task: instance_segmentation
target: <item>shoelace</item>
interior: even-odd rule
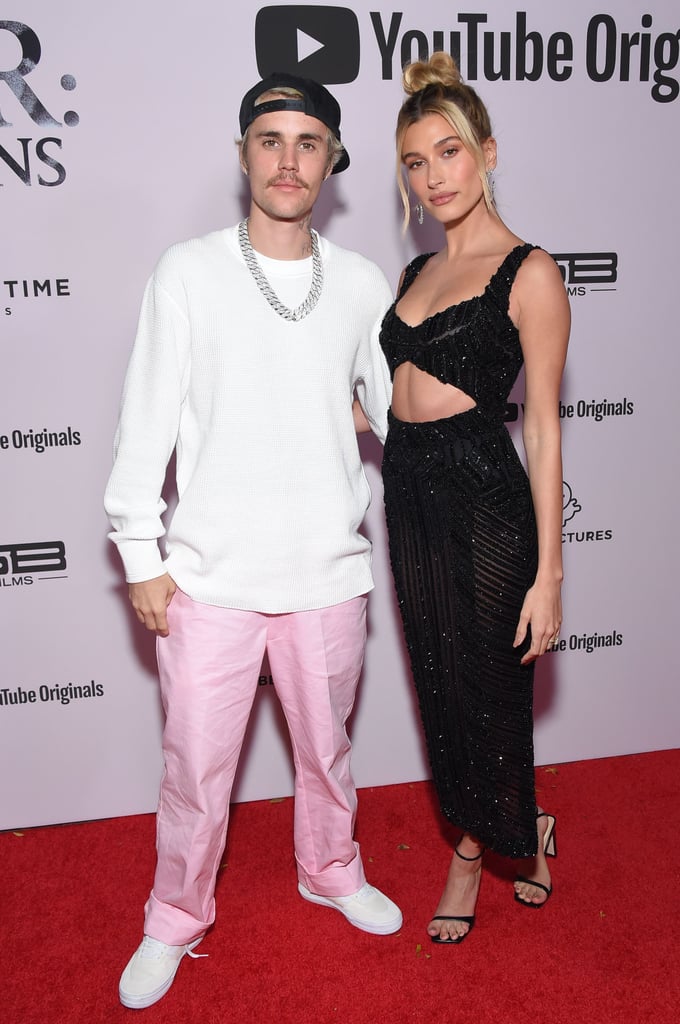
[[[374,888],[369,883],[365,883],[360,890],[350,896],[344,897],[338,897],[337,901],[343,905],[350,901],[355,901],[363,905],[374,893]]]
[[[145,935],[143,938],[142,947],[140,951],[140,959],[146,959],[159,960],[165,953],[170,948],[170,944],[164,943],[149,936]],[[210,956],[208,954],[197,954],[190,948],[189,944],[184,944],[184,952],[192,958],[196,959]]]
[[[373,887],[366,883],[365,883],[355,896],[358,902],[363,903],[367,902],[373,895],[374,891]]]

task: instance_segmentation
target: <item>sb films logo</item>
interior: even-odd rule
[[[65,579],[67,564],[64,542],[60,541],[10,544],[0,544],[0,588],[24,586],[31,586],[34,582],[34,575],[43,580]]]
[[[275,71],[281,71],[318,80],[327,84],[350,83],[358,77],[360,62],[360,35],[356,14],[346,7],[295,5],[291,6],[266,6],[258,12],[255,25],[255,44],[258,71],[263,78]]]
[[[55,132],[65,127],[74,128],[79,124],[79,114],[73,110],[67,110],[60,121],[52,115],[27,79],[40,62],[42,54],[40,41],[35,31],[27,25],[18,21],[0,20],[0,174],[8,170],[11,180],[18,180],[27,186],[55,187],[64,183],[66,171],[61,159],[62,140]],[[6,138],[9,129],[13,129],[16,117],[30,122],[26,129],[20,129],[22,136],[12,140]],[[76,80],[72,74],[62,74],[59,85],[66,93],[76,89]],[[48,133],[35,140],[35,126]],[[0,179],[0,188],[6,183]]]
[[[618,254],[614,252],[597,252],[595,253],[564,253],[552,254],[570,296],[580,296],[585,295],[587,291],[615,291],[618,277]]]

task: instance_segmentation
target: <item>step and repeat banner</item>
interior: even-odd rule
[[[185,7],[154,0],[99,5],[77,0],[6,0],[0,7],[0,333],[3,393],[0,408],[0,617],[2,637],[0,696],[0,829],[152,811],[159,781],[161,720],[152,639],[133,619],[102,504],[121,390],[144,284],[161,252],[171,243],[237,222],[248,208],[247,184],[236,163],[237,112],[243,92],[271,70],[292,71],[327,82],[343,106],[342,132],[352,159],[350,170],[326,183],[314,217],[319,232],[377,261],[395,286],[403,266],[416,252],[441,247],[442,239],[427,222],[402,236],[394,167],[394,132],[403,63],[441,48],[451,51],[489,106],[499,149],[496,196],[500,213],[514,232],[554,254],[571,298],[574,331],[560,405],[564,442],[564,621],[559,649],[543,658],[536,674],[536,751],[541,764],[671,747],[680,741],[677,687],[678,451],[674,394],[680,375],[677,317],[678,165],[680,161],[680,10],[675,0],[574,0],[569,4],[529,0],[516,9],[504,0],[467,4],[406,0],[397,4],[229,4],[216,0],[195,0]],[[387,561],[377,441],[360,439],[374,499],[365,526],[374,546],[375,578],[365,672],[352,724],[355,778],[361,787],[422,779],[428,775]],[[235,795],[238,801],[292,793],[288,740],[265,662]],[[521,448],[522,392],[519,386],[508,405],[508,427]]]

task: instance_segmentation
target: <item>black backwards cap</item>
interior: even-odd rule
[[[274,72],[250,89],[243,98],[239,114],[239,122],[242,137],[248,127],[259,115],[269,112],[283,110],[299,111],[320,121],[327,126],[337,139],[341,141],[340,125],[341,113],[339,104],[326,88],[318,82],[283,72]],[[283,87],[292,88],[300,92],[300,97],[288,96],[275,98],[258,104],[257,99],[265,93]],[[349,167],[350,159],[345,147],[331,173],[338,173]]]

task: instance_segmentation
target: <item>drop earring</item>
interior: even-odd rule
[[[495,202],[495,182],[493,174],[493,170],[489,169],[486,173],[487,184],[492,203]]]
[[[419,202],[415,207],[415,211],[416,215],[419,225],[422,225],[424,220],[424,209],[422,203]]]

